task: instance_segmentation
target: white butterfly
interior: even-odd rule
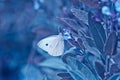
[[[64,50],[64,40],[62,34],[60,33],[61,34],[57,35],[50,36],[39,41],[37,45],[39,46],[37,47],[39,47],[47,52],[49,52],[47,53],[53,56],[59,56],[63,54]]]

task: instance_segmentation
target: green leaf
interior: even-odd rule
[[[38,64],[38,65],[42,67],[46,67],[55,69],[59,69],[66,70],[66,66],[62,61],[61,59],[57,58],[51,58],[49,59],[48,59]]]
[[[72,76],[74,80],[88,80],[84,78],[82,78],[84,77],[79,74],[73,71],[69,71],[70,75]]]
[[[117,74],[113,74],[108,80],[120,80],[120,73],[115,73]]]
[[[84,74],[85,77],[89,80],[96,80],[95,76],[94,75],[87,66],[82,63],[81,63],[78,61],[77,60],[78,66],[78,70],[83,74]]]
[[[76,72],[76,76],[78,74],[85,80],[86,77],[86,80],[96,80],[96,79],[94,75],[87,66],[80,62],[74,58],[72,57],[68,57],[68,61],[67,59],[68,63],[67,61],[68,65],[73,69],[70,69]]]
[[[41,72],[38,70],[40,69],[38,69],[32,65],[31,64],[27,64],[26,67],[25,65],[21,71],[22,75],[24,76],[22,80],[43,80],[43,76]]]
[[[103,48],[106,40],[106,36],[105,31],[102,24],[98,22],[95,21],[92,17],[92,13],[89,12],[88,15],[88,19],[89,29],[95,42],[96,46],[100,52],[103,52]]]

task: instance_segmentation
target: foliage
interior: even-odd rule
[[[21,1],[15,0],[0,0],[0,13],[1,11],[0,28],[1,33],[0,36],[0,51],[1,49],[0,58],[0,80],[119,80],[120,78],[120,26],[120,12],[119,10],[120,0],[19,0]],[[63,55],[56,57],[51,56],[46,52],[41,49],[37,46],[38,41],[47,36],[58,34],[61,33],[65,39],[64,41],[65,47]]]

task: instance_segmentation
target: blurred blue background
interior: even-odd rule
[[[119,9],[119,4],[119,0],[4,0],[0,0],[0,80],[85,80],[83,79],[89,80],[89,78],[92,80],[97,80],[108,79],[112,75],[115,73],[120,72],[120,45],[119,27],[120,19],[119,21],[120,15],[120,11],[115,9]],[[60,28],[70,31],[71,40],[65,41],[65,49],[66,53],[64,55],[57,57],[50,56],[48,53],[40,49],[37,45],[38,41],[48,36],[53,35],[58,35]],[[107,56],[110,56],[111,60],[107,62]],[[105,37],[104,45],[101,39],[102,39],[104,36]],[[106,69],[111,70],[108,75]],[[105,48],[106,52],[100,51]],[[111,48],[115,51],[110,52]],[[112,67],[108,67],[109,63]],[[118,75],[120,76],[120,73],[119,74],[115,74],[115,76]],[[115,3],[115,1],[118,1],[118,3]],[[111,36],[108,34],[111,33]],[[108,41],[108,44],[105,43]],[[114,4],[118,4],[117,6]],[[109,80],[113,80],[112,78]],[[113,52],[115,55],[114,57]]]
[[[70,16],[69,11],[70,13],[70,8],[74,6],[74,7],[78,7],[79,5],[77,2],[77,0],[0,0],[0,80],[43,80],[40,76],[38,77],[34,77],[34,75],[37,76],[36,74],[44,74],[39,72],[41,70],[37,68],[39,70],[35,71],[33,66],[28,67],[31,68],[30,71],[33,70],[33,73],[35,74],[30,74],[33,76],[29,79],[25,78],[27,74],[27,73],[23,74],[25,71],[22,72],[22,68],[24,71],[24,67],[26,67],[30,64],[35,65],[40,62],[51,56],[48,56],[46,57],[40,54],[39,53],[36,49],[35,43],[44,37],[54,34],[58,34],[58,27],[61,26],[58,19],[60,17]],[[35,72],[39,71],[38,72],[38,73]],[[29,72],[28,73],[32,73],[30,72]]]

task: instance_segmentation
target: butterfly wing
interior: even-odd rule
[[[57,39],[55,39],[53,44],[55,45],[51,45],[50,49],[49,50],[49,54],[53,56],[59,56],[63,54],[64,50],[64,41],[62,37],[58,35]]]
[[[56,39],[57,35],[54,35],[43,39],[39,41],[37,45],[38,45],[38,47],[48,52],[50,48],[50,45],[52,45],[54,40]]]
[[[50,55],[55,56],[60,56],[64,51],[64,42],[62,38],[62,35],[58,34],[60,35],[54,35],[41,40],[41,41],[38,42],[38,46],[42,49],[48,52]]]

